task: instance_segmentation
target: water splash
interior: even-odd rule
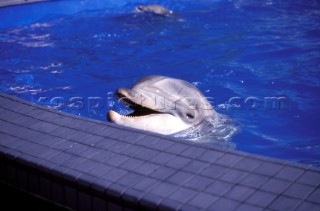
[[[237,126],[236,122],[230,118],[224,115],[220,114],[214,114],[214,115],[207,117],[200,123],[186,130],[177,133],[172,136],[181,139],[199,143],[204,143],[221,147],[235,149],[236,145],[230,141],[233,136],[239,132],[239,126]]]

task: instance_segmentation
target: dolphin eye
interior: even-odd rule
[[[187,113],[186,116],[188,119],[194,119],[194,115],[193,115],[189,113]]]

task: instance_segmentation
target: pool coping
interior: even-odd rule
[[[0,93],[0,156],[1,182],[68,208],[73,209],[95,210],[99,208],[111,210],[129,208],[135,210],[143,209],[150,210],[197,210],[201,209],[208,210],[316,210],[320,209],[320,169],[305,165],[217,147],[210,147],[159,135],[128,128],[105,122],[81,117],[40,106],[7,94]]]

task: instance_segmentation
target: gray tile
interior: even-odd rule
[[[194,173],[196,174],[201,172],[204,169],[209,166],[209,164],[205,162],[194,160],[193,160],[185,166],[184,165],[183,170]]]
[[[61,151],[70,149],[75,145],[73,145],[74,143],[72,142],[59,137],[43,136],[43,135],[38,137],[40,137],[38,141],[47,146],[52,146],[50,147]],[[34,141],[37,141],[35,138]]]
[[[28,116],[36,118],[40,120],[41,120],[45,121],[54,117],[55,115],[54,113],[50,112],[48,112],[48,110],[36,108],[37,109],[31,109],[30,112],[27,113]]]
[[[108,150],[110,146],[114,145],[112,144],[117,144],[117,141],[105,138],[102,139],[102,140],[93,145],[94,147],[104,150]],[[86,142],[85,140],[84,142]]]
[[[168,148],[167,147],[166,152],[168,152],[172,153],[176,155],[179,155],[188,148],[189,148],[190,145],[189,145],[182,143],[177,143],[179,142],[175,143]]]
[[[299,204],[300,204],[300,200],[295,200],[297,199],[290,198],[283,196],[279,196],[277,199],[270,204],[269,208],[276,210],[292,210],[296,209]]]
[[[320,202],[320,188],[317,188],[308,198],[308,200],[313,202],[318,203]]]
[[[150,163],[148,162],[144,162],[143,164],[138,167],[134,169],[134,172],[144,175],[149,175],[153,172],[160,167],[159,165]]]
[[[127,151],[125,150],[130,146],[129,144],[124,142],[118,141],[117,144],[114,144],[109,147],[108,146],[108,150],[116,153],[119,153],[123,151]]]
[[[91,187],[92,189],[101,193],[104,194],[109,187],[114,183],[101,177],[99,178],[95,178],[93,182],[91,183]]]
[[[181,155],[189,158],[195,159],[201,155],[206,151],[205,149],[192,146],[190,146],[190,147],[186,149],[186,150],[181,153]]]
[[[286,166],[280,170],[275,176],[277,178],[279,178],[290,181],[294,181],[298,178],[304,173],[304,169],[300,169],[295,167],[287,166]]]
[[[254,172],[256,172],[256,173],[271,177],[275,175],[275,174],[284,166],[279,164],[268,162],[264,161],[266,162],[264,162],[255,169]]]
[[[160,184],[159,180],[158,180],[151,178],[147,177],[143,177],[140,182],[139,182],[133,186],[133,188],[144,192],[151,190],[149,189],[153,189],[159,184]]]
[[[141,146],[135,145],[128,145],[128,147],[123,151],[121,153],[134,158],[135,156],[136,158],[136,154],[140,154],[144,152],[145,148]]]
[[[77,154],[80,156],[84,158],[89,159],[95,155],[101,152],[100,149],[93,147],[88,147],[88,148],[81,152],[81,154]]]
[[[88,146],[83,144],[77,143],[76,143],[72,145],[73,146],[68,148],[64,151],[75,155],[79,154],[89,148],[88,147]]]
[[[96,153],[94,153],[91,157],[90,155],[90,159],[101,163],[108,164],[109,166],[109,160],[116,156],[117,155],[119,154],[115,153],[105,150],[100,150],[98,149]]]
[[[50,161],[57,164],[61,164],[65,162],[73,157],[73,155],[63,152],[60,153],[50,159]]]
[[[162,200],[163,199],[153,194],[149,193],[144,195],[143,194],[142,201],[141,199],[140,204],[144,211],[145,210],[156,210],[159,204],[160,204]]]
[[[77,133],[77,130],[72,129],[64,127],[58,127],[58,128],[50,132],[53,134],[56,136],[57,136],[64,139],[70,139],[73,135]]]
[[[221,152],[213,150],[207,150],[201,154],[197,159],[201,161],[212,163],[213,163],[218,159],[224,155],[224,152]]]
[[[82,140],[90,137],[92,135],[86,132],[78,131],[75,133],[71,135],[69,139],[76,142],[83,143]]]
[[[139,202],[144,194],[144,192],[142,191],[140,191],[130,188],[126,190],[123,195],[124,204],[125,206],[129,205],[130,207],[137,208],[139,206]]]
[[[226,192],[232,188],[234,184],[229,183],[218,180],[214,180],[213,183],[206,188],[206,192],[213,194],[217,196],[223,196]]]
[[[106,125],[101,124],[97,124],[94,129],[92,128],[88,128],[91,130],[90,132],[97,135],[105,137],[113,137],[115,139],[120,140],[117,137],[120,133],[121,130],[115,128],[109,127]]]
[[[165,151],[166,149],[171,147],[174,143],[174,142],[170,140],[158,139],[160,138],[156,139],[157,140],[153,142],[151,146],[152,148],[160,151]]]
[[[62,162],[61,165],[62,165],[69,168],[73,168],[73,167],[78,165],[87,159],[81,157],[75,156],[71,156],[70,159],[68,159]]]
[[[54,130],[59,128],[59,126],[46,122],[42,121],[38,121],[37,123],[31,125],[29,128],[36,130],[41,132],[48,133]]]
[[[23,140],[6,134],[4,134],[0,136],[0,142],[2,146],[6,146],[6,148],[15,149],[25,144],[27,142]]]
[[[175,155],[164,152],[161,152],[158,154],[152,158],[151,158],[150,162],[151,161],[155,163],[163,165],[169,162],[175,158],[176,157]]]
[[[157,141],[158,139],[157,137],[151,136],[152,137],[148,136],[145,136],[143,137],[136,142],[136,144],[137,144],[144,147],[149,147],[153,145],[153,143]]]
[[[290,184],[288,181],[280,180],[281,179],[270,178],[265,184],[261,186],[261,189],[265,191],[268,191],[273,193],[280,194],[286,190]]]
[[[107,140],[103,137],[94,135],[89,135],[91,136],[86,137],[82,139],[81,138],[81,143],[91,146],[95,146],[98,143],[104,140]]]
[[[284,195],[300,199],[304,199],[307,198],[314,189],[312,186],[304,185],[297,183],[293,184],[284,192]]]
[[[116,139],[129,143],[134,144],[139,143],[139,140],[146,136],[145,134],[132,131],[121,130],[121,132],[117,132],[117,134]],[[114,136],[109,136],[112,137]]]
[[[246,171],[252,171],[258,167],[261,163],[261,161],[253,158],[247,157],[246,157],[241,160],[241,161],[236,164],[235,164],[234,168],[235,168]]]
[[[300,211],[313,211],[313,210],[315,211],[320,209],[320,205],[318,204],[313,203],[305,201],[303,201],[303,203],[299,205],[299,207],[295,210]]]
[[[161,201],[159,206],[158,209],[160,211],[176,210],[180,210],[180,209],[182,205],[182,203],[178,202],[177,201],[166,198]]]
[[[115,200],[119,200],[119,202],[122,197],[124,193],[128,188],[128,187],[115,183],[112,183],[107,189],[108,199]]]
[[[109,156],[109,157],[106,161],[109,165],[117,167],[129,159],[128,157],[120,154],[112,154],[112,156]]]
[[[213,181],[213,180],[206,177],[201,176],[199,175],[195,175],[195,176],[183,186],[190,188],[191,188],[198,191],[201,191],[210,185]]]
[[[103,178],[110,181],[115,182],[128,173],[128,171],[116,168],[113,168],[102,176]]]
[[[251,173],[251,174],[246,175],[240,182],[240,184],[246,186],[258,189],[261,185],[265,183],[269,178],[269,177],[261,175]]]
[[[229,154],[224,154],[223,156],[217,159],[215,163],[218,164],[228,167],[231,167],[240,162],[244,158],[242,157],[237,155]]]
[[[15,120],[15,122],[16,124],[24,126],[30,128],[30,126],[31,126],[37,123],[40,120],[30,117],[26,116],[22,116],[22,114],[20,118]]]
[[[106,129],[106,126],[105,125],[89,122],[87,123],[90,124],[90,128],[89,126],[86,130],[85,128],[85,131],[90,132],[90,133],[95,135],[99,135],[99,133],[104,133],[100,131],[102,131]]]
[[[65,150],[67,150],[73,147],[75,143],[71,141],[60,138],[56,138],[54,139],[58,141],[57,144],[53,145],[52,148],[53,148],[64,151]]]
[[[161,152],[158,151],[149,149],[142,149],[144,150],[139,153],[135,154],[134,158],[135,157],[138,158],[142,160],[148,161],[149,160]]]
[[[91,175],[86,174],[82,174],[77,178],[76,182],[77,186],[83,188],[89,188],[91,187],[91,183],[93,183],[96,179],[96,177]]]
[[[216,196],[201,192],[200,191],[197,195],[192,198],[189,202],[190,204],[195,206],[199,208],[205,209],[215,202],[218,198],[217,196]]]
[[[247,202],[256,206],[258,206],[264,208],[268,207],[268,205],[274,201],[278,196],[278,195],[271,193],[263,191],[257,191],[251,195],[247,200]]]
[[[131,158],[127,160],[118,167],[120,167],[124,169],[129,171],[133,171],[144,163],[144,161],[132,158]]]
[[[153,188],[150,192],[162,198],[166,198],[167,197],[175,191],[176,191],[178,187],[175,185],[174,185],[166,182],[162,182],[160,183],[154,187]]]
[[[189,189],[189,188],[180,187],[180,188],[173,192],[169,197],[169,198],[177,201],[182,203],[186,203],[198,193],[197,191]]]
[[[221,198],[218,199],[218,200],[214,202],[214,204],[208,209],[213,210],[236,210],[236,208],[240,206],[240,203],[232,200]]]
[[[110,166],[105,164],[97,163],[94,167],[89,169],[86,173],[93,176],[100,177],[101,177],[107,173],[112,169],[115,167]]]
[[[73,166],[73,169],[77,170],[81,172],[85,173],[91,169],[94,168],[97,163],[91,160],[87,160],[89,159],[85,160],[82,162]]]
[[[84,131],[88,128],[92,126],[91,125],[87,123],[89,122],[83,119],[75,118],[70,118],[69,116],[70,120],[69,122],[68,120],[68,124],[63,125],[65,126],[72,127],[72,128],[77,130],[80,131]],[[56,118],[59,119],[59,117],[60,116],[56,115]]]
[[[309,172],[305,172],[298,180],[298,182],[314,186],[319,186],[320,184],[320,174],[318,172],[314,171],[307,171]]]
[[[242,204],[235,210],[240,211],[260,211],[264,210],[263,208],[247,204]]]
[[[167,181],[175,184],[184,185],[187,181],[191,180],[192,177],[194,177],[194,174],[182,171],[178,171],[176,172],[167,179]]]
[[[23,139],[25,139],[26,134],[29,134],[29,132],[32,136],[32,133],[30,133],[34,131],[29,131],[31,130],[17,125],[5,122],[3,122],[1,123],[0,132],[16,137]]]
[[[209,166],[201,172],[200,173],[200,174],[208,177],[214,179],[218,178],[223,174],[224,174],[225,170],[226,172],[228,168],[224,166],[216,165],[212,165],[210,166]]]
[[[59,115],[61,114],[55,114],[54,113],[53,118],[50,119],[50,122],[57,125],[61,126],[65,126],[69,124],[69,122],[73,120],[73,119],[67,116],[62,115],[64,114]]]
[[[152,177],[159,180],[165,180],[170,176],[176,172],[176,169],[171,168],[166,166],[160,166],[160,167],[155,170],[155,171],[150,174],[150,177]]]
[[[60,166],[56,166],[54,169],[58,172],[62,172],[63,174],[62,178],[67,181],[73,183],[77,180],[76,179],[80,177],[83,173],[82,173],[79,171],[66,167]]]
[[[191,159],[178,156],[176,156],[176,157],[167,163],[165,164],[168,166],[176,169],[180,169],[187,165],[192,161]]]
[[[221,176],[218,178],[220,179],[227,182],[233,183],[235,184],[239,182],[245,177],[249,174],[248,173],[244,171],[234,169],[230,169],[228,170]]]
[[[144,177],[138,174],[136,174],[132,172],[129,173],[120,178],[117,182],[118,183],[125,186],[130,187],[136,184],[142,180],[143,178]]]
[[[237,201],[243,202],[242,203],[246,201],[247,198],[253,194],[255,190],[251,188],[246,187],[238,185],[234,186],[223,196]]]

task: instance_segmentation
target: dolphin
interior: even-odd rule
[[[156,15],[165,16],[169,16],[173,15],[173,11],[170,10],[166,8],[165,7],[158,4],[151,4],[146,6],[142,5],[135,7],[134,12],[143,13],[151,13]]]
[[[133,110],[132,114],[122,115],[112,110],[108,111],[107,117],[110,122],[125,126],[157,133],[167,135],[173,134],[190,128],[202,122],[206,117],[214,115],[216,113],[209,102],[201,92],[194,86],[188,82],[183,80],[162,76],[146,76],[136,82],[130,89],[124,88],[119,88],[115,94],[118,99]]]

